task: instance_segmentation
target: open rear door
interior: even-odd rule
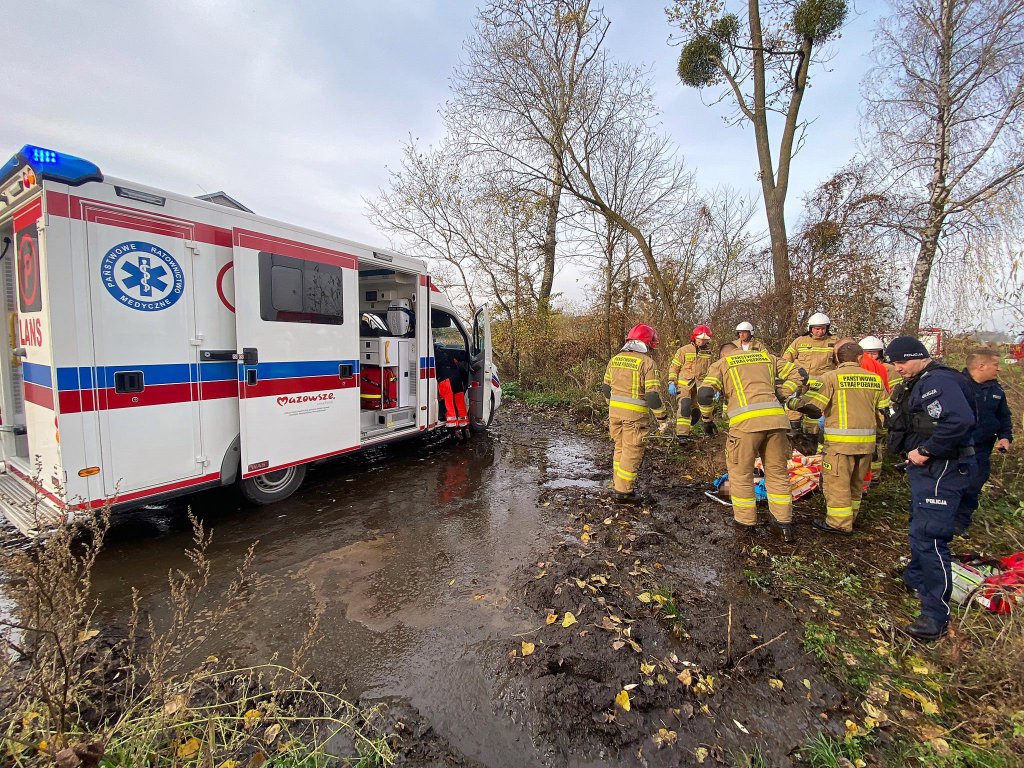
[[[480,430],[489,426],[493,401],[491,393],[492,345],[489,315],[486,305],[478,310],[474,318],[472,340],[472,376],[470,392],[470,412],[472,425]]]
[[[359,446],[359,429],[357,257],[310,244],[243,230],[234,229],[234,269],[241,436],[241,477],[246,478],[321,459]]]

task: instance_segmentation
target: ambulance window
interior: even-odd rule
[[[261,251],[260,256],[260,302],[262,319],[274,322],[292,322],[322,324],[341,324],[343,320],[343,275],[340,267]]]
[[[435,309],[431,311],[431,325],[434,344],[443,347],[453,349],[466,349],[467,345],[466,335],[453,316],[443,310]]]

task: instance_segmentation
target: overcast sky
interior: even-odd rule
[[[412,135],[429,144],[442,136],[438,108],[448,96],[449,77],[471,28],[476,4],[459,0],[272,2],[247,0],[105,1],[0,0],[0,15],[11,35],[0,85],[0,156],[32,143],[86,157],[108,174],[191,195],[223,190],[261,214],[370,243],[388,242],[366,219],[363,200],[386,182],[386,167],[398,165],[402,142]],[[721,120],[727,107],[705,107],[698,92],[682,87],[674,73],[678,50],[666,43],[671,30],[664,16],[665,0],[611,0],[604,5],[612,23],[607,45],[614,57],[651,66],[665,130],[675,137],[703,186],[727,183],[759,195],[755,152],[749,127],[729,127]],[[859,85],[868,68],[873,29],[886,4],[879,0],[858,0],[827,69],[816,71],[802,113],[815,121],[794,166],[788,218],[794,223],[802,195],[847,162],[857,149]],[[568,269],[557,286],[572,298],[582,290]]]

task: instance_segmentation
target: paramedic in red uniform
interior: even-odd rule
[[[436,357],[438,384],[438,395],[444,404],[446,423],[453,437],[458,440],[471,438],[466,400],[470,376],[470,367],[468,362],[461,359],[458,351],[447,351],[443,356]]]

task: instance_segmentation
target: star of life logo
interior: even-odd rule
[[[178,301],[184,291],[184,273],[177,261],[163,249],[153,244],[139,241],[128,241],[116,245],[107,252],[100,264],[101,278],[106,289],[118,302],[129,308],[140,311],[158,311],[168,308]]]

